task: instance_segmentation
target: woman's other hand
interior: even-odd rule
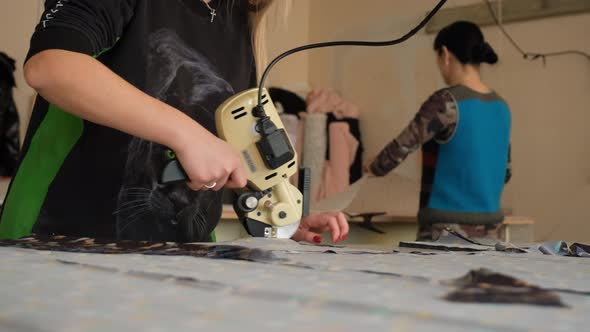
[[[343,213],[339,212],[325,212],[321,213],[314,213],[302,219],[299,229],[292,238],[294,241],[304,241],[319,244],[323,242],[322,234],[329,231],[331,232],[332,240],[335,244],[342,240],[346,240],[349,232],[349,224]]]

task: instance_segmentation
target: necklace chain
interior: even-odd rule
[[[212,8],[209,4],[209,3],[204,0],[200,0],[201,2],[205,4],[205,5],[210,11],[211,18],[211,22],[212,24],[214,20],[217,15],[216,10],[217,9]]]

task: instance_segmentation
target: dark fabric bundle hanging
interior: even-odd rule
[[[290,91],[276,87],[272,87],[268,89],[270,95],[273,102],[281,104],[286,114],[291,114],[299,117],[299,112],[306,112],[306,104],[305,100],[300,97],[296,94]]]
[[[361,137],[359,119],[355,118],[345,117],[341,119],[336,118],[333,113],[328,114],[327,129],[334,122],[338,122],[340,121],[348,123],[350,127],[350,131],[352,135],[356,138],[359,143],[358,149],[356,150],[354,162],[352,164],[350,168],[350,175],[349,182],[350,184],[354,183],[361,178],[363,174],[362,167],[362,160],[364,149]],[[330,153],[328,144],[328,150],[326,153],[327,160]]]
[[[15,60],[11,58],[4,53],[0,52],[0,176],[12,176],[16,169],[18,161],[19,149],[19,119],[15,103],[13,97],[13,88],[16,86],[14,77],[15,65]]]

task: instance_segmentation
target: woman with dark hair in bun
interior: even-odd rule
[[[370,162],[366,164],[365,171],[378,176],[384,176],[397,166],[412,152],[422,147],[422,175],[420,201],[418,240],[437,240],[443,229],[450,228],[468,237],[485,237],[492,233],[504,219],[500,207],[500,200],[504,185],[510,178],[510,141],[511,113],[505,101],[481,80],[480,67],[482,63],[494,64],[499,60],[492,47],[486,42],[478,26],[470,22],[460,21],[447,26],[438,33],[434,44],[439,70],[448,87],[435,92],[422,106],[410,124]]]

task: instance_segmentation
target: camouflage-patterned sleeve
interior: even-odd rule
[[[454,98],[448,90],[444,89],[433,94],[421,107],[419,111],[407,127],[402,131],[400,135],[387,145],[379,154],[370,166],[372,173],[378,176],[383,176],[403,162],[408,155],[416,150],[423,144],[434,138],[440,141],[447,141],[452,135],[455,129],[457,122],[457,105]]]

